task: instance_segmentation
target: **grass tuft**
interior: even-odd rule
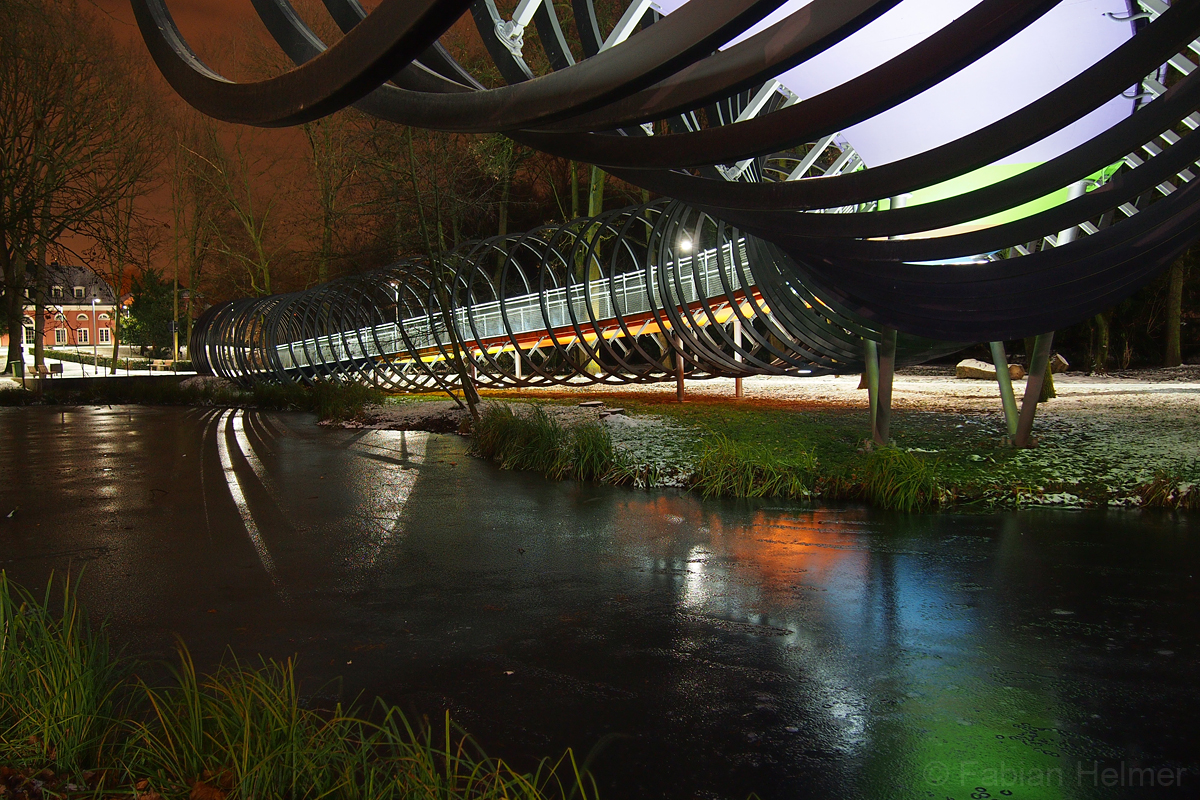
[[[230,655],[211,675],[200,675],[186,647],[179,645],[179,663],[166,686],[151,686],[133,675],[131,665],[111,653],[104,628],[89,629],[70,580],[62,583],[62,601],[52,608],[50,587],[41,601],[13,584],[0,571],[0,767],[15,768],[29,783],[37,776],[42,797],[72,793],[173,798],[198,797],[246,800],[541,800],[545,798],[595,798],[595,783],[568,750],[560,760],[542,760],[532,773],[520,772],[486,755],[445,717],[441,726],[414,728],[399,710],[377,701],[369,715],[341,708],[315,709],[304,704],[293,661],[266,660],[248,667]]]
[[[862,466],[861,487],[864,498],[878,508],[907,512],[924,510],[939,505],[944,490],[938,481],[935,466],[912,453],[894,448],[881,448],[868,454]]]
[[[534,471],[552,479],[603,480],[612,473],[617,462],[610,433],[603,425],[591,421],[565,426],[552,417],[540,406],[533,406],[526,414],[518,414],[508,405],[488,404],[474,427],[473,451],[477,455],[498,462],[502,469]]]
[[[780,498],[807,500],[812,497],[817,466],[817,457],[800,448],[785,457],[762,445],[735,441],[719,433],[707,442],[696,464],[691,481],[704,497],[727,496],[746,498]]]
[[[0,570],[0,761],[19,767],[38,767],[49,763],[66,770],[90,769],[100,762],[118,737],[116,712],[125,670],[110,652],[105,631],[92,629],[79,605],[70,579],[63,581],[57,604],[52,602],[53,576],[41,600],[11,583],[5,573]]]
[[[1200,490],[1193,484],[1185,483],[1179,475],[1169,470],[1158,470],[1152,481],[1139,487],[1137,494],[1144,507],[1153,508],[1200,510]]]

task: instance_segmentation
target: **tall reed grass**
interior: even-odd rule
[[[612,473],[617,462],[610,433],[600,423],[589,421],[565,426],[551,416],[540,406],[534,406],[526,413],[516,413],[511,407],[500,404],[488,404],[474,427],[473,449],[476,455],[498,462],[502,469],[534,471],[552,479],[603,480]]]
[[[860,484],[862,496],[874,506],[888,510],[911,512],[932,508],[942,502],[943,488],[939,482],[933,465],[910,452],[891,447],[874,450],[868,454],[861,468]]]
[[[24,769],[26,775],[68,774],[95,795],[133,794],[139,796],[228,798],[234,800],[540,800],[544,798],[595,798],[595,784],[569,751],[556,761],[543,760],[533,772],[523,772],[488,757],[445,717],[439,726],[414,727],[398,710],[379,701],[365,713],[339,705],[323,710],[305,705],[292,661],[264,660],[249,666],[230,656],[213,673],[201,676],[185,646],[179,646],[179,662],[164,685],[152,685],[134,675],[136,666],[110,652],[105,628],[90,629],[69,580],[61,585],[61,601],[51,604],[51,591],[40,601],[0,575],[0,765]]]
[[[41,600],[10,582],[6,574],[0,570],[0,763],[21,767],[52,764],[67,770],[87,769],[102,761],[121,736],[115,714],[126,672],[124,664],[110,652],[105,628],[92,629],[77,601],[74,587],[68,578],[56,594],[50,581]]]
[[[783,455],[762,445],[737,442],[723,435],[716,435],[706,444],[696,464],[691,483],[706,497],[721,495],[748,498],[783,498],[806,501],[811,498],[817,482],[818,461],[814,455],[802,449]]]

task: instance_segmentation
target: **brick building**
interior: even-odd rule
[[[47,268],[47,277],[45,289],[45,314],[43,343],[46,348],[111,347],[116,323],[117,304],[114,294],[108,285],[91,271],[83,267],[54,264]],[[32,283],[25,290],[25,312],[23,338],[27,353],[31,352],[35,335],[35,293]],[[7,347],[9,338],[7,335],[0,337],[0,346]]]

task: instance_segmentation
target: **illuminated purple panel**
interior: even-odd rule
[[[877,166],[918,153],[968,134],[1028,104],[1081,72],[1133,36],[1130,23],[1111,20],[1104,12],[1128,15],[1126,0],[1066,0],[1012,40],[956,75],[907,102],[843,132],[868,165]],[[840,84],[881,64],[940,29],[976,4],[967,0],[906,0],[848,39],[778,79],[803,100]],[[1116,123],[1132,111],[1132,100],[1117,98],[1075,124],[1007,159],[1001,163],[1043,162],[1074,147]],[[812,0],[791,0],[747,35],[807,5]],[[688,0],[661,0],[656,4],[667,14]]]

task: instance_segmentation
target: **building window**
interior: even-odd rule
[[[81,345],[85,345],[89,344],[89,332],[87,328],[80,328],[76,330],[77,338],[77,344]]]
[[[78,313],[77,316],[77,321],[86,322],[89,318],[86,313]]]
[[[60,286],[53,286],[51,292],[52,298],[62,298],[64,295],[64,287]]]
[[[102,312],[98,315],[97,319],[101,321],[106,321],[111,319],[110,314]]]
[[[111,330],[107,327],[100,327],[98,330],[98,340],[99,344],[111,344]]]
[[[73,295],[75,299],[84,299],[85,295],[85,287],[81,286],[74,286],[73,289]]]
[[[55,329],[55,345],[65,345],[67,342],[67,329],[60,327]]]
[[[31,324],[24,326],[24,345],[34,345],[36,333],[34,326]]]
[[[55,320],[58,322],[65,323],[66,319],[65,315],[61,313],[55,314]]]

